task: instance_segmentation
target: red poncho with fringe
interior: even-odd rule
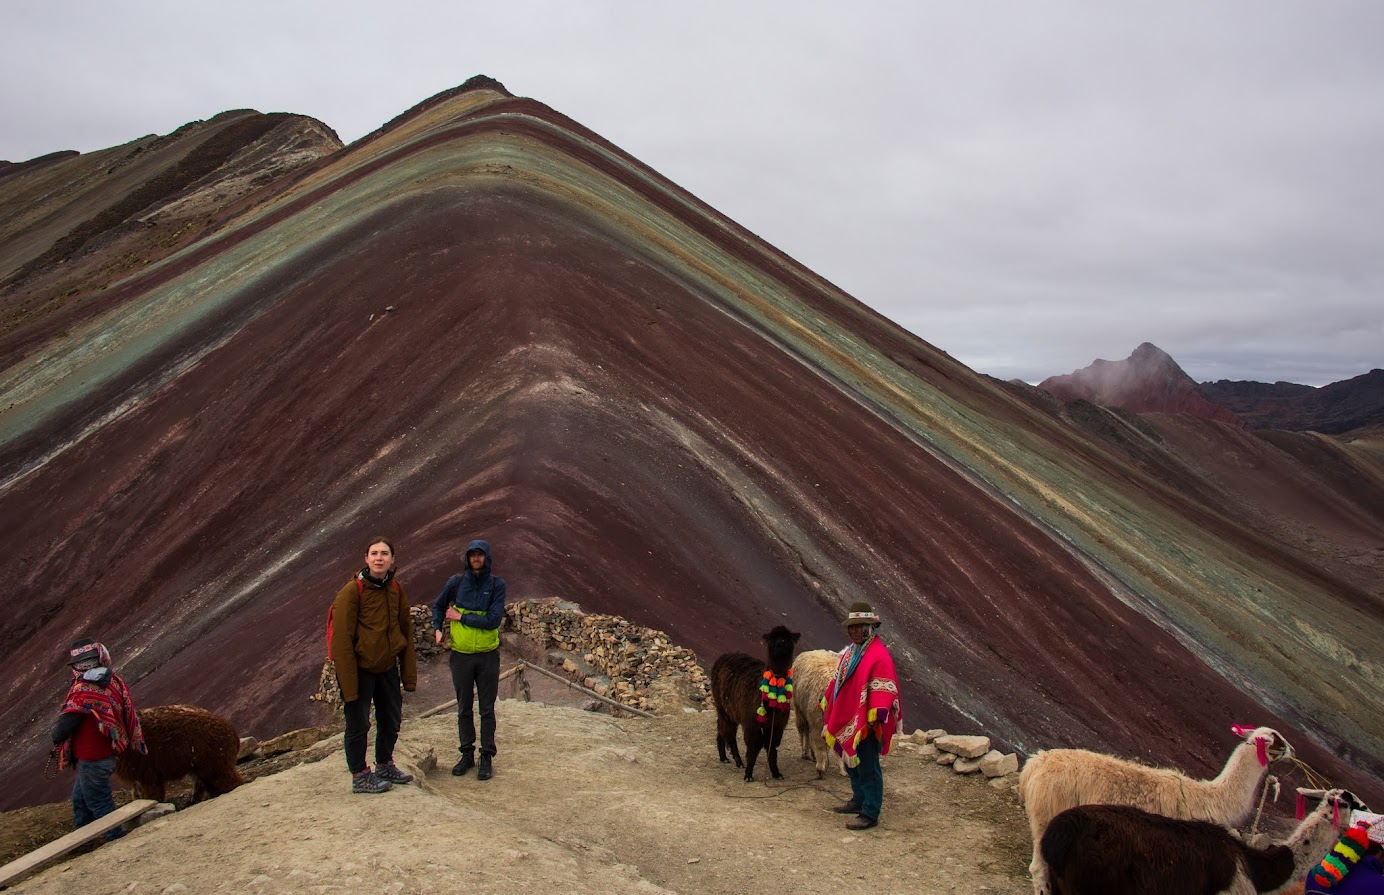
[[[884,644],[877,636],[872,635],[858,652],[853,648],[848,648],[842,653],[835,676],[822,700],[826,741],[850,768],[860,764],[855,750],[872,730],[880,744],[881,755],[888,755],[895,731],[901,728],[902,722],[898,683],[892,658]]]
[[[118,754],[131,747],[142,754],[147,751],[139,721],[129,690],[123,679],[113,673],[105,685],[83,680],[79,672],[75,672],[60,714],[81,713],[93,715],[100,731],[110,738],[113,752]],[[58,766],[65,767],[73,763],[72,744],[71,738],[62,744]]]

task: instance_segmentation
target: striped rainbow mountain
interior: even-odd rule
[[[782,622],[803,633],[800,648],[841,647],[843,608],[863,597],[879,609],[906,688],[906,724],[988,734],[1022,753],[1059,745],[1089,747],[1214,775],[1235,743],[1231,724],[1276,725],[1326,777],[1384,803],[1384,441],[1297,433],[1262,434],[1189,415],[1121,413],[981,376],[873,311],[584,127],[481,76],[424,102],[349,147],[309,117],[238,110],[103,151],[0,164],[0,522],[9,552],[7,618],[0,635],[2,808],[53,797],[37,773],[61,690],[60,648],[82,633],[105,639],[142,704],[196,702],[266,735],[311,723],[326,607],[377,532],[397,540],[400,576],[415,604],[434,597],[471,537],[488,537],[513,599],[559,596],[663,630],[709,663],[723,650],[760,651],[760,634]]]

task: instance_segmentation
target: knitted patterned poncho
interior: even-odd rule
[[[823,701],[826,742],[843,758],[848,767],[856,767],[860,761],[856,753],[857,747],[872,730],[881,744],[881,755],[888,755],[895,731],[901,729],[902,721],[897,678],[892,658],[884,644],[877,636],[872,634],[859,648],[853,646],[842,653],[835,677],[828,686]]]
[[[147,750],[141,727],[127,686],[121,678],[108,670],[110,659],[105,647],[98,644],[103,666],[102,684],[85,680],[81,671],[72,668],[73,679],[59,714],[84,713],[93,715],[100,730],[110,738],[113,751],[118,754],[129,748],[144,754]],[[59,768],[65,767],[73,763],[72,742],[69,738],[60,749]]]

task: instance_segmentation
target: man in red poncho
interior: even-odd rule
[[[52,733],[53,749],[59,754],[59,768],[76,765],[77,777],[72,793],[74,828],[79,828],[115,810],[110,780],[119,753],[132,748],[143,754],[146,749],[137,714],[127,684],[111,670],[111,656],[102,644],[89,637],[73,642],[67,651],[72,680]],[[124,835],[123,829],[119,828],[104,834],[108,841]]]
[[[883,797],[883,784],[880,756],[888,754],[894,733],[902,724],[898,683],[892,657],[877,633],[881,621],[868,602],[853,602],[845,622],[852,644],[842,652],[835,675],[822,700],[826,741],[844,761],[852,788],[852,799],[833,810],[837,813],[858,815],[845,825],[849,830],[869,830],[877,825]]]

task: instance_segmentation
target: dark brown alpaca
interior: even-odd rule
[[[777,761],[777,752],[791,712],[772,709],[766,710],[767,722],[760,723],[757,712],[762,704],[760,686],[766,668],[778,676],[786,676],[792,666],[794,649],[800,635],[781,625],[763,635],[767,648],[767,661],[741,653],[722,654],[712,665],[711,688],[717,714],[717,745],[720,761],[727,762],[726,750],[728,746],[737,767],[743,766],[736,740],[736,727],[743,728],[746,748],[744,780],[752,782],[754,767],[760,751],[767,747],[769,768],[773,778],[781,779]]]
[[[118,756],[115,773],[133,787],[137,797],[164,801],[166,784],[190,775],[194,778],[193,802],[223,794],[245,782],[236,767],[240,741],[235,729],[227,720],[204,709],[189,705],[172,705],[140,709],[138,713],[148,752],[142,755],[129,749]]]
[[[1338,832],[1331,818],[1328,799],[1299,824],[1287,841],[1262,849],[1250,847],[1224,827],[1207,821],[1173,819],[1124,805],[1084,805],[1062,811],[1048,825],[1040,840],[1040,848],[1054,895],[1214,895],[1272,891],[1303,875],[1337,840]]]

